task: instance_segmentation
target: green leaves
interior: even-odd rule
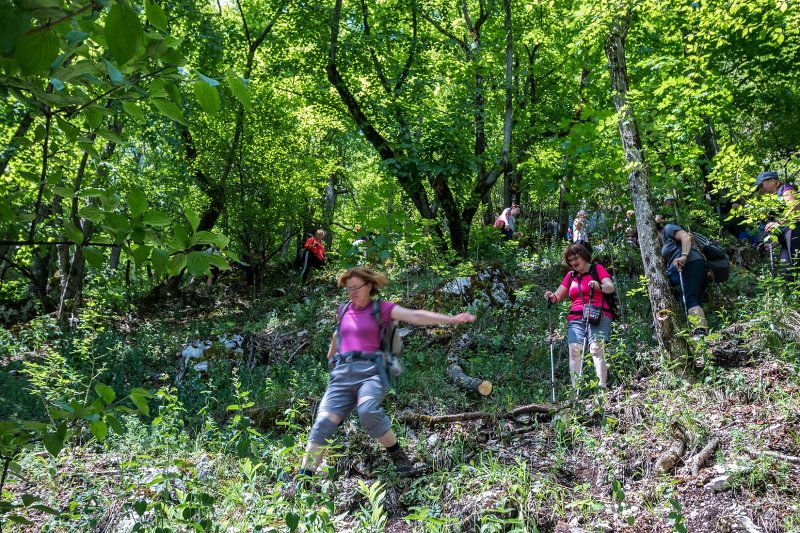
[[[193,84],[194,95],[204,110],[211,115],[216,115],[220,107],[220,98],[217,89],[205,81],[201,80],[197,80]]]
[[[194,251],[189,253],[186,259],[186,266],[190,273],[196,275],[202,275],[208,272],[210,265],[210,255],[208,252]]]
[[[138,121],[144,122],[145,118],[143,113],[140,107],[135,103],[126,101],[122,103],[123,110],[129,115]]]
[[[56,431],[52,431],[45,434],[43,438],[43,443],[50,456],[57,457],[63,447],[67,433],[67,425],[63,422],[57,426]]]
[[[148,416],[149,414],[149,406],[146,399],[152,398],[152,394],[148,391],[144,389],[140,388],[134,388],[130,393],[130,398],[141,414]]]
[[[229,70],[226,77],[226,82],[236,98],[243,106],[247,110],[251,109],[250,97],[246,81],[236,76],[233,71]]]
[[[123,65],[133,58],[144,37],[143,29],[139,18],[129,5],[123,0],[118,0],[111,8],[106,18],[105,37],[109,50],[119,63]]]
[[[95,391],[100,398],[102,398],[106,405],[110,405],[114,400],[116,396],[114,389],[108,386],[98,382],[95,386]]]
[[[90,246],[83,246],[82,249],[83,254],[87,262],[93,267],[98,269],[103,267],[106,262],[106,258],[102,251],[97,248]]]
[[[16,46],[15,59],[23,74],[29,75],[48,70],[50,66],[57,57],[60,47],[59,39],[55,32],[48,28],[47,30],[25,35],[17,42]]]
[[[129,190],[127,197],[129,210],[132,216],[144,214],[148,207],[148,201],[144,193],[139,189],[134,187]]]
[[[145,11],[147,19],[157,28],[165,32],[168,30],[168,26],[167,15],[161,6],[149,0],[145,0]]]
[[[18,41],[27,30],[30,23],[30,16],[26,13],[9,8],[4,8],[0,10],[0,55],[6,56],[11,55],[15,48]]]
[[[148,225],[155,227],[162,227],[167,226],[172,223],[171,217],[167,214],[160,211],[152,210],[146,212],[143,216],[143,222]]]
[[[162,114],[184,126],[188,125],[180,108],[172,102],[163,98],[151,98],[151,102]]]

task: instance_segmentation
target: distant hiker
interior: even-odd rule
[[[582,373],[585,340],[590,342],[589,350],[592,356],[600,388],[605,389],[607,385],[607,366],[604,356],[604,343],[610,340],[612,313],[604,295],[613,293],[615,289],[610,274],[602,265],[591,262],[591,253],[586,245],[574,243],[568,246],[563,253],[564,262],[570,267],[571,271],[567,273],[558,289],[554,293],[548,290],[544,294],[545,299],[552,303],[557,303],[568,295],[571,301],[570,309],[568,314],[567,333],[569,349],[569,366],[572,383],[574,387]],[[589,318],[589,324],[584,317],[585,306],[592,306],[600,312]]]
[[[520,216],[521,210],[519,204],[512,203],[511,207],[505,208],[497,218],[494,223],[494,227],[498,228],[504,236],[505,241],[511,240],[513,238],[518,238],[522,237],[522,233],[516,230],[516,217]]]
[[[398,473],[411,474],[419,472],[399,444],[391,426],[391,422],[381,405],[388,389],[379,351],[381,346],[381,330],[394,319],[416,325],[459,324],[475,321],[475,317],[469,313],[450,315],[404,308],[392,302],[372,299],[390,282],[386,276],[365,267],[354,267],[338,277],[338,285],[346,289],[349,302],[338,307],[338,327],[331,340],[327,356],[330,371],[328,386],[318,408],[318,414],[310,434],[298,481],[315,473],[321,463],[323,455],[322,447],[327,445],[339,425],[355,409],[365,430],[385,448]],[[380,329],[374,307],[376,301],[381,325]]]
[[[301,276],[301,283],[305,283],[312,267],[315,268],[321,268],[324,264],[326,250],[323,241],[325,234],[324,229],[317,229],[314,236],[309,238],[304,244],[303,261],[303,268]]]
[[[589,242],[587,226],[587,219],[588,213],[584,210],[579,210],[573,222],[571,237],[571,242],[576,243],[579,241]]]
[[[781,248],[780,261],[784,271],[788,271],[792,267],[798,268],[800,257],[800,228],[792,229],[792,225],[796,224],[800,210],[797,197],[797,190],[794,184],[781,182],[777,172],[771,171],[761,173],[755,180],[755,190],[760,194],[774,194],[784,202],[787,208],[782,217],[775,221],[768,222],[765,227],[766,235],[775,234]]]
[[[671,284],[679,290],[687,315],[696,317],[696,322],[693,326],[692,336],[696,338],[705,336],[708,328],[701,302],[702,295],[709,280],[706,269],[705,258],[693,244],[691,234],[676,224],[666,223],[662,216],[657,215],[655,220],[657,229],[662,241],[662,254],[668,278]]]

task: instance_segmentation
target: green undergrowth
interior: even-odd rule
[[[587,364],[581,388],[583,401],[562,407],[555,415],[413,427],[398,422],[410,412],[435,415],[477,411],[500,414],[521,405],[551,401],[548,314],[541,295],[563,279],[559,248],[544,248],[537,254],[504,250],[494,260],[430,269],[420,266],[389,270],[393,283],[383,296],[404,305],[451,313],[469,310],[479,317],[475,325],[412,329],[403,348],[405,372],[384,403],[403,445],[434,468],[417,479],[396,478],[383,451],[350,419],[338,433],[338,444],[310,488],[291,495],[288,481],[299,466],[314,410],[328,381],[324,358],[335,324],[335,308],[345,295],[334,287],[332,272],[317,276],[305,287],[268,287],[256,298],[245,297],[234,283],[187,293],[179,302],[123,313],[97,299],[68,328],[46,317],[0,334],[2,359],[0,452],[7,468],[0,517],[9,530],[83,531],[104,529],[139,531],[383,531],[391,521],[404,521],[415,531],[554,531],[558,522],[571,521],[607,530],[648,524],[677,530],[694,519],[681,509],[685,488],[653,470],[654,460],[678,430],[685,436],[688,451],[698,451],[714,435],[722,440],[714,461],[731,466],[730,488],[737,495],[757,499],[772,493],[789,500],[797,494],[790,463],[768,452],[774,444],[768,429],[778,423],[797,428],[800,364],[790,328],[797,316],[795,295],[739,274],[736,282],[749,289],[714,293],[713,337],[746,349],[732,360],[716,360],[705,343],[694,344],[690,358],[664,365],[654,346],[644,283],[618,256],[615,264],[626,320],[615,325],[614,341],[607,347],[611,391],[598,404],[592,368]],[[447,377],[447,353],[465,333],[473,338],[458,360],[466,373],[491,381],[495,389],[487,399],[459,389]],[[176,384],[181,349],[190,343],[207,340],[212,344],[206,372],[190,368]],[[575,395],[567,380],[566,344],[560,339],[553,346],[558,400]],[[477,279],[492,270],[511,298],[505,303],[491,300]],[[445,294],[440,288],[456,276],[471,276],[475,287],[466,295]],[[255,340],[239,354],[226,350],[218,337],[238,334]],[[779,517],[786,531],[800,521],[800,512],[787,506]],[[552,309],[552,325],[563,333],[566,305]],[[800,432],[783,437],[800,449]],[[697,358],[706,365],[687,372]]]

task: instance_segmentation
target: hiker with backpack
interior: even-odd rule
[[[546,291],[543,296],[550,304],[557,303],[568,295],[572,303],[568,314],[567,335],[569,350],[569,367],[572,384],[574,388],[582,373],[582,368],[587,342],[593,359],[599,387],[602,391],[607,385],[607,364],[604,357],[604,345],[610,338],[613,314],[609,300],[609,296],[616,291],[610,275],[602,265],[592,262],[590,247],[585,242],[570,244],[563,253],[564,262],[571,269],[555,292]]]
[[[508,241],[514,238],[518,239],[522,237],[522,233],[516,230],[516,217],[520,216],[521,210],[519,204],[512,203],[511,207],[505,208],[497,218],[494,223],[494,227],[498,228],[504,236],[503,240]]]
[[[312,268],[321,268],[324,264],[326,250],[323,241],[326,232],[322,229],[317,229],[314,236],[310,237],[304,244],[303,261],[303,268],[301,276],[301,284],[305,283]]]
[[[667,223],[661,215],[657,215],[655,221],[657,231],[662,241],[662,255],[664,262],[667,276],[672,286],[677,287],[680,293],[688,322],[690,316],[695,317],[695,321],[692,337],[697,339],[706,335],[708,327],[701,301],[703,293],[709,280],[705,258],[693,244],[692,235],[677,224]]]
[[[327,355],[330,381],[319,405],[316,420],[311,430],[298,480],[302,481],[316,472],[323,458],[323,450],[340,424],[355,409],[362,425],[369,435],[385,448],[398,473],[408,475],[419,473],[422,469],[416,468],[400,445],[391,427],[391,422],[381,405],[390,385],[387,378],[388,369],[384,367],[387,349],[382,342],[384,330],[393,325],[392,321],[401,321],[416,325],[461,324],[475,321],[475,316],[469,313],[451,315],[407,308],[375,297],[390,282],[385,275],[364,267],[354,267],[338,277],[338,285],[347,291],[348,301],[337,309],[337,328],[332,337]]]
[[[780,255],[780,262],[784,270],[788,272],[791,267],[796,267],[800,258],[800,231],[791,227],[797,222],[799,206],[797,196],[797,190],[794,184],[781,182],[777,172],[768,171],[760,174],[755,180],[755,188],[758,194],[774,194],[786,204],[787,208],[781,220],[768,222],[765,227],[766,234],[775,236],[781,248]]]

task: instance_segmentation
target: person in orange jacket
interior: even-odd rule
[[[325,247],[323,241],[325,234],[324,229],[317,229],[314,236],[309,238],[304,245],[303,269],[301,276],[301,284],[305,283],[312,267],[316,268],[320,268],[324,265],[325,255]]]

